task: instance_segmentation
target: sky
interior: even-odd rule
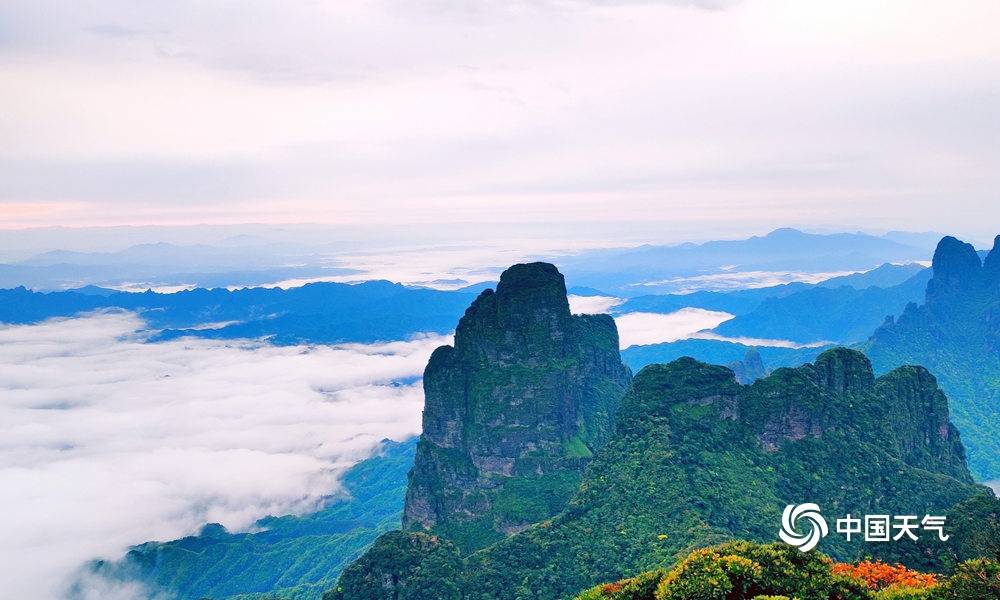
[[[437,0],[178,2],[11,0],[0,6],[0,227],[281,223],[319,223],[380,229],[457,228],[484,234],[532,229],[550,236],[641,231],[646,239],[670,232],[682,238],[758,233],[783,225],[836,229],[930,229],[989,240],[1000,212],[1000,83],[1000,4],[992,0],[887,1],[721,0]]]
[[[7,524],[0,545],[0,576],[6,597],[54,600],[85,561],[98,558],[117,560],[130,545],[152,540],[168,540],[194,533],[205,523],[218,522],[234,530],[245,529],[263,516],[310,512],[340,490],[338,478],[348,466],[369,455],[383,438],[402,440],[419,433],[423,398],[420,376],[433,348],[450,341],[450,336],[418,336],[411,340],[368,345],[274,347],[260,342],[188,340],[144,344],[143,323],[135,314],[120,312],[51,320],[35,325],[0,327],[0,420],[5,426],[0,442],[0,510]],[[144,590],[95,590],[93,598],[149,598]]]

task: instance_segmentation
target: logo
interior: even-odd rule
[[[819,506],[813,502],[799,505],[789,505],[783,510],[781,529],[778,536],[786,543],[797,548],[803,552],[809,552],[817,546],[822,538],[827,536],[829,532],[828,524],[820,512]],[[800,533],[800,520],[803,526],[808,526],[808,532]]]
[[[921,537],[919,533],[934,533],[940,542],[947,542],[952,536],[945,532],[946,516],[924,515],[922,519],[915,515],[900,515],[878,514],[856,515],[848,514],[844,517],[836,519],[836,533],[842,535],[848,543],[854,538],[863,538],[865,542],[898,542],[907,538],[912,541],[918,541]],[[798,505],[789,505],[783,510],[781,528],[779,535],[781,540],[803,552],[808,552],[816,548],[820,541],[829,534],[829,526],[816,503],[806,503]]]

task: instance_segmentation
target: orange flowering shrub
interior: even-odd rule
[[[879,590],[891,587],[898,587],[924,589],[935,586],[937,582],[935,575],[909,569],[900,564],[894,565],[887,564],[881,561],[863,561],[857,564],[841,563],[835,563],[832,567],[833,574],[849,576],[863,581],[871,590]]]

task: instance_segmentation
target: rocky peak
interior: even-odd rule
[[[817,384],[835,393],[858,393],[868,390],[874,385],[875,379],[871,363],[863,353],[845,348],[837,347],[826,351],[819,355],[811,367]]]
[[[571,494],[587,461],[610,435],[612,421],[630,374],[619,358],[617,328],[609,315],[571,315],[563,277],[551,263],[514,264],[501,275],[496,291],[484,290],[459,321],[454,345],[436,349],[424,373],[425,406],[423,416],[423,434],[419,442],[404,509],[404,528],[442,531],[450,536],[467,552],[553,514]],[[510,503],[506,489],[513,486],[529,498]]]
[[[977,290],[983,279],[983,270],[981,261],[974,247],[951,236],[945,236],[938,244],[933,257],[933,277],[928,284],[926,298],[929,304],[949,297],[958,296]]]
[[[536,363],[544,357],[561,357],[573,351],[572,329],[573,322],[568,303],[565,282],[561,273],[552,264],[537,262],[512,266],[501,275],[496,291],[485,289],[475,301],[457,325],[455,347],[460,352],[477,355],[480,359],[507,362]]]

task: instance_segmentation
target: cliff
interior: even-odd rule
[[[404,529],[433,531],[453,540],[466,553],[557,513],[576,489],[584,466],[610,436],[613,416],[630,375],[619,358],[617,328],[609,315],[570,315],[563,276],[549,263],[515,265],[503,273],[495,291],[487,289],[475,300],[458,323],[454,346],[442,346],[434,352],[424,373],[425,404],[422,432],[409,482],[403,520]]]

